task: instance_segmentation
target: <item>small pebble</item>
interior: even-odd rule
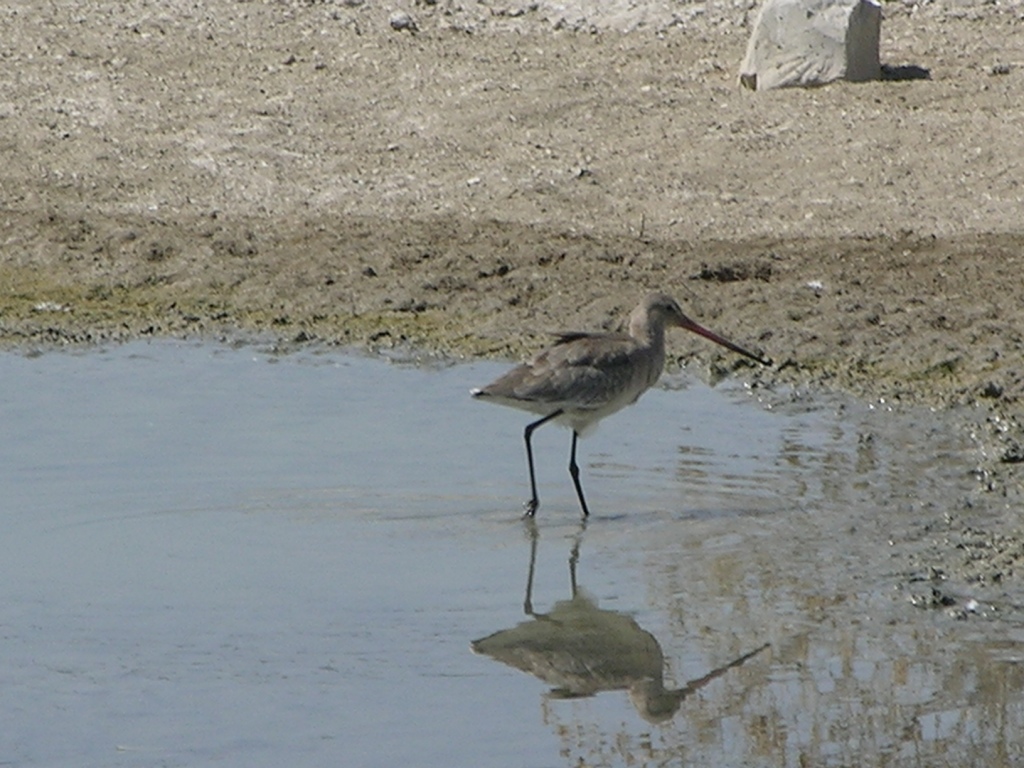
[[[404,11],[394,11],[389,18],[389,23],[392,29],[399,31],[408,30],[414,32],[417,28],[415,21],[410,14]]]

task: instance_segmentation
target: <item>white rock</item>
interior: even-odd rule
[[[821,85],[835,80],[866,81],[880,78],[879,42],[881,19],[881,6],[874,0],[765,0],[756,19],[740,71],[740,82],[749,89],[762,90],[781,87]]]

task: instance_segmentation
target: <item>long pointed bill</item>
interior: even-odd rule
[[[769,359],[763,358],[749,351],[744,349],[724,338],[701,326],[695,322],[684,316],[681,320],[680,327],[695,333],[728,349],[758,362],[764,365],[770,366],[774,363]]]

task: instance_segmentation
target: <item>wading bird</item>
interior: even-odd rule
[[[533,517],[539,505],[531,442],[532,431],[547,423],[553,421],[573,429],[569,470],[585,518],[589,513],[579,476],[576,453],[578,437],[602,419],[634,402],[657,381],[663,370],[665,359],[665,329],[670,326],[683,328],[765,365],[772,365],[770,361],[744,349],[706,329],[687,317],[673,298],[663,293],[650,293],[630,314],[627,333],[597,333],[575,332],[556,334],[558,341],[529,361],[514,368],[487,386],[471,390],[472,397],[540,414],[541,418],[527,425],[524,434],[532,498],[525,505],[526,515]]]

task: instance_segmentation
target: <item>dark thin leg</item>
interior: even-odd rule
[[[587,504],[585,500],[581,484],[579,478],[579,468],[576,462],[576,452],[578,433],[574,430],[573,432],[571,454],[569,466],[569,471],[571,476],[581,505],[584,519],[589,516],[589,512]]]
[[[527,425],[524,432],[524,437],[528,462],[529,473],[531,489],[531,498],[525,505],[526,515],[530,517],[534,516],[539,505],[539,498],[537,492],[531,442],[531,437],[534,430],[539,427],[557,417],[564,412],[560,409],[538,420]]]

